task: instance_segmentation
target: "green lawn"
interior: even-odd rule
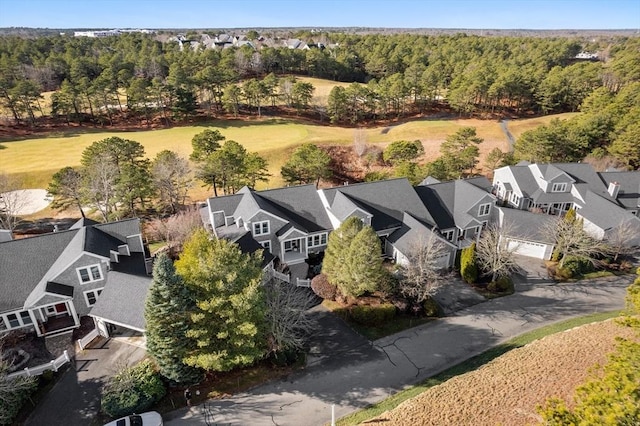
[[[280,168],[295,147],[308,142],[320,145],[352,144],[355,129],[345,127],[309,124],[293,120],[274,118],[268,119],[214,121],[195,125],[153,130],[145,130],[129,132],[119,131],[105,131],[93,128],[74,129],[66,132],[56,132],[44,137],[33,137],[17,140],[0,140],[0,171],[21,178],[25,188],[46,188],[53,173],[66,166],[79,166],[82,151],[93,142],[112,136],[117,136],[138,141],[144,145],[147,155],[152,158],[160,151],[169,149],[187,157],[191,152],[191,138],[206,128],[217,129],[228,139],[237,141],[246,147],[248,151],[255,151],[268,158],[273,179],[265,187],[278,187],[283,183],[279,175]],[[486,154],[493,146],[505,147],[506,142],[497,121],[471,119],[431,120],[423,119],[394,125],[369,128],[365,130],[368,143],[383,146],[390,142],[403,139],[411,140],[420,139],[425,142],[426,160],[437,158],[439,143],[463,126],[475,126],[479,136],[486,140],[481,146],[481,153]],[[511,121],[509,125],[516,136],[521,128],[531,127],[530,121],[540,125],[541,119]],[[191,196],[198,198],[207,191],[197,188]]]
[[[431,387],[436,386],[456,376],[475,370],[509,351],[520,347],[549,335],[568,330],[581,325],[602,321],[619,316],[621,312],[615,311],[593,314],[568,320],[546,326],[521,335],[452,367],[422,382],[369,407],[340,419],[336,424],[343,426],[360,424],[387,411],[395,408],[403,402],[420,394]]]

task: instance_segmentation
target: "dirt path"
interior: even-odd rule
[[[513,426],[535,424],[540,420],[535,407],[554,395],[570,402],[575,388],[586,380],[592,367],[597,364],[605,364],[608,354],[615,348],[615,336],[633,338],[633,329],[617,326],[614,320],[588,325],[550,336],[508,353],[491,362],[478,370],[456,377],[417,396],[394,409],[364,423],[379,425],[492,425],[500,424]]]

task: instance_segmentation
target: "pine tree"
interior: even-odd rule
[[[266,342],[265,321],[266,306],[264,292],[261,282],[262,275],[261,258],[256,255],[249,255],[242,253],[237,245],[226,240],[211,239],[206,231],[198,230],[185,244],[181,257],[176,263],[176,270],[195,295],[196,308],[191,317],[191,324],[187,336],[196,339],[197,349],[185,359],[189,365],[197,366],[210,371],[228,371],[236,367],[249,365],[264,355]]]
[[[340,286],[345,285],[345,280],[348,281],[349,277],[344,271],[349,250],[352,241],[358,233],[364,226],[361,220],[356,217],[350,217],[341,224],[339,228],[330,233],[327,248],[324,254],[322,271],[327,277],[330,283],[336,286]]]
[[[195,347],[195,342],[185,336],[190,326],[189,313],[195,306],[192,294],[176,273],[172,262],[165,254],[161,254],[155,262],[153,272],[153,279],[145,305],[145,317],[147,328],[147,349],[158,365],[163,376],[175,382],[188,384],[198,382],[203,376],[202,370],[185,364],[184,359]]]
[[[344,281],[340,287],[343,294],[355,297],[359,296],[367,292],[372,292],[378,290],[385,276],[385,271],[382,265],[381,246],[380,241],[374,230],[369,225],[360,230],[351,243],[346,260],[348,279]]]

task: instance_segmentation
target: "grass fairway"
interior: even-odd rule
[[[71,130],[67,132],[52,133],[46,137],[30,138],[19,140],[7,140],[0,142],[0,171],[21,178],[24,188],[46,188],[53,173],[66,166],[79,166],[82,151],[93,142],[112,136],[135,140],[143,144],[149,158],[155,157],[158,152],[167,149],[172,150],[187,158],[191,152],[191,138],[206,128],[217,129],[229,140],[234,140],[246,147],[248,151],[257,152],[267,158],[272,178],[266,187],[276,187],[282,184],[279,171],[293,149],[301,144],[309,142],[319,145],[343,145],[353,143],[354,128],[308,124],[293,120],[273,118],[267,119],[214,121],[197,125],[155,130],[144,130],[131,132],[107,131],[92,128]],[[425,147],[425,160],[433,160],[438,156],[440,143],[448,136],[464,126],[476,127],[478,136],[485,140],[480,147],[482,165],[484,155],[496,146],[507,151],[508,145],[497,121],[470,119],[420,119],[404,123],[365,129],[367,142],[383,147],[391,142],[404,139],[409,140],[421,139]],[[523,131],[549,121],[552,117],[509,121],[509,128],[516,137]],[[204,198],[208,192],[196,187],[191,195],[195,199]]]

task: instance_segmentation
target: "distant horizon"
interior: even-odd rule
[[[371,30],[381,29],[396,30],[432,30],[453,31],[457,30],[488,31],[544,31],[548,32],[561,31],[577,31],[581,32],[598,31],[613,31],[615,32],[634,31],[640,34],[640,29],[636,28],[558,28],[551,29],[539,28],[490,28],[486,27],[480,28],[452,27],[391,27],[369,26],[343,26],[339,27],[323,26],[292,26],[270,27],[259,26],[239,27],[144,27],[140,26],[136,27],[42,27],[13,26],[7,27],[0,27],[0,29],[16,29],[51,30],[143,30],[204,30],[223,29],[246,30],[286,30],[290,29],[297,30],[315,29],[324,30],[356,29]]]
[[[501,30],[559,31],[566,30],[640,30],[640,0],[486,0],[449,0],[445,1],[425,0],[306,0],[302,3],[298,0],[236,0],[232,2],[221,0],[194,0],[184,3],[167,0],[23,0],[0,0],[0,28],[62,29],[116,29],[120,28],[175,29],[227,29],[329,28],[333,29],[350,28],[376,29]]]

